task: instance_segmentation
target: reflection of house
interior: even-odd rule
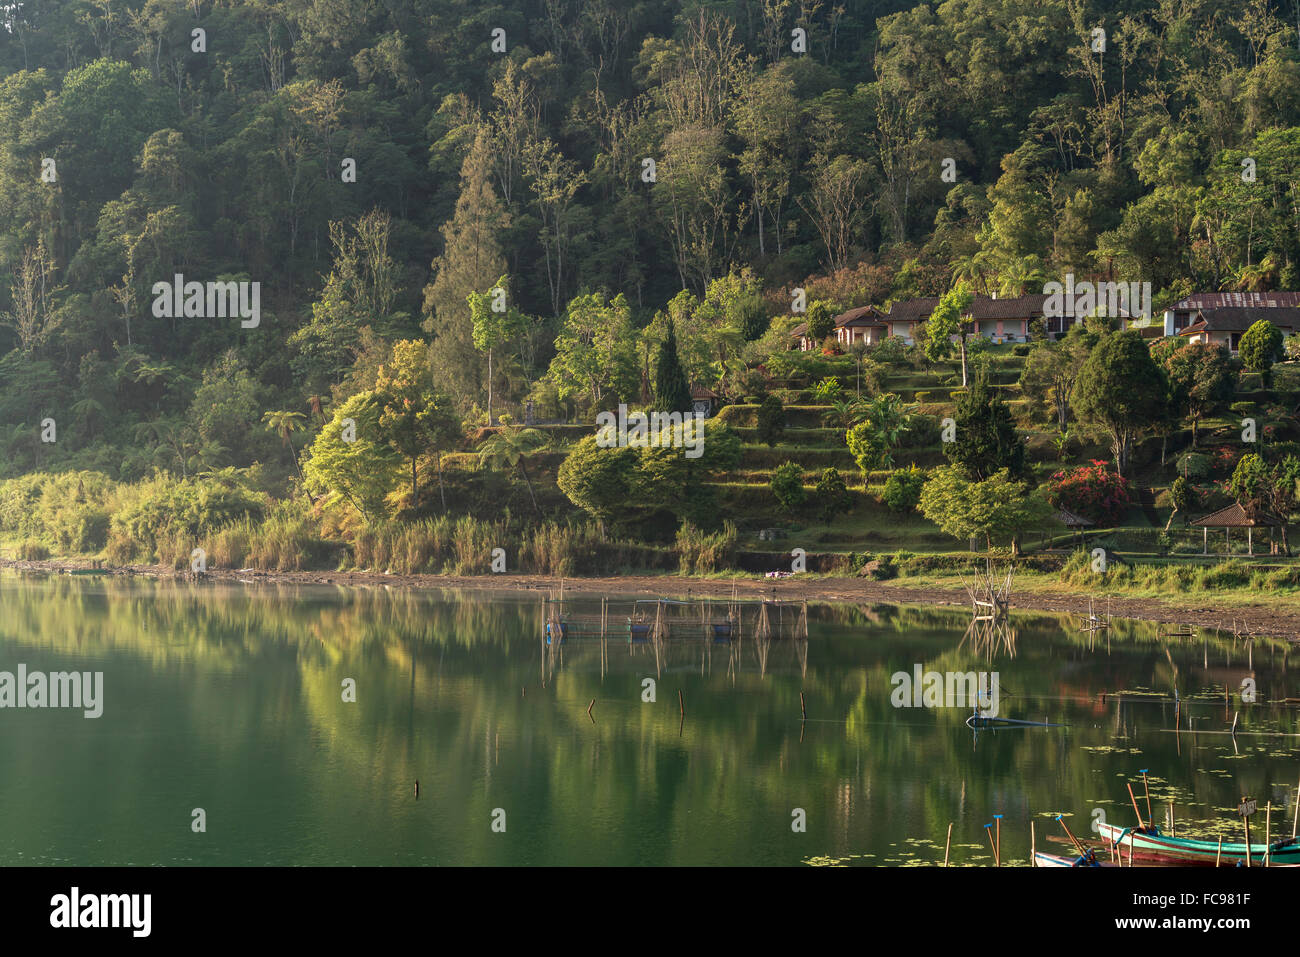
[[[1196,293],[1176,303],[1164,312],[1164,335],[1170,336],[1179,334],[1203,318],[1212,326],[1218,313],[1224,310],[1237,309],[1268,310],[1255,318],[1289,317],[1275,310],[1294,310],[1300,307],[1300,292],[1237,292],[1233,293]],[[1217,340],[1228,344],[1224,337],[1220,336]],[[1238,331],[1231,329],[1220,329],[1220,332]],[[1211,333],[1217,330],[1211,329],[1204,330]]]
[[[693,411],[698,415],[709,418],[713,413],[719,396],[710,389],[700,386],[694,386],[691,390],[691,395],[693,406]]]
[[[1262,319],[1271,322],[1286,335],[1300,331],[1300,308],[1293,306],[1230,306],[1197,310],[1191,315],[1192,321],[1176,334],[1193,342],[1223,346],[1233,353],[1237,352],[1241,338],[1251,325]]]

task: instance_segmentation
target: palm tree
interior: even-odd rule
[[[1007,264],[1001,271],[1001,293],[1006,296],[1023,296],[1027,287],[1040,287],[1046,282],[1047,275],[1041,258],[1035,254],[1029,254]]]
[[[266,430],[279,434],[282,440],[282,444],[290,451],[295,470],[310,504],[312,500],[306,489],[305,482],[295,449],[290,439],[292,433],[304,428],[306,423],[306,417],[301,413],[293,411],[278,410],[265,412],[262,418]]]
[[[978,251],[968,256],[960,257],[953,262],[951,274],[954,284],[963,281],[982,294],[987,294],[987,256],[984,251]]]
[[[527,486],[532,503],[539,517],[542,515],[524,462],[527,454],[540,448],[548,443],[549,437],[538,429],[503,427],[482,442],[477,451],[481,463],[494,467],[504,464],[518,468]]]

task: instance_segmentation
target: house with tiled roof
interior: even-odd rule
[[[1242,330],[1227,327],[1241,320],[1244,314],[1225,312],[1219,315],[1223,310],[1238,310],[1242,309],[1267,310],[1257,314],[1257,318],[1274,318],[1290,322],[1293,314],[1285,310],[1300,309],[1300,292],[1219,292],[1215,293],[1196,293],[1176,303],[1164,312],[1163,334],[1167,336],[1180,335],[1185,329],[1204,319],[1208,327],[1222,326],[1218,329],[1208,328],[1200,332],[1219,333],[1218,340],[1226,344],[1230,337],[1221,334]]]
[[[1192,321],[1176,334],[1194,343],[1204,343],[1226,347],[1231,353],[1236,353],[1243,335],[1257,321],[1266,320],[1278,327],[1285,336],[1300,331],[1300,306],[1226,306],[1217,308],[1199,309],[1192,313]]]
[[[995,296],[975,295],[967,312],[962,318],[967,327],[968,334],[987,338],[996,343],[1029,341],[1031,322],[1042,317],[1046,295],[1036,294],[1001,298]],[[929,318],[939,303],[939,298],[931,297],[898,301],[892,304],[884,318],[889,327],[889,334],[897,336],[910,344],[915,341],[918,326]]]
[[[861,342],[868,346],[877,345],[890,334],[886,315],[870,305],[848,310],[835,318],[835,332],[837,343],[846,350],[856,342]]]

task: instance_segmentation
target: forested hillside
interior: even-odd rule
[[[254,485],[286,497],[313,480],[305,446],[346,403],[430,373],[439,420],[421,419],[403,447],[401,415],[388,411],[384,467],[406,472],[414,501],[445,452],[476,448],[475,428],[521,419],[530,398],[538,419],[589,424],[598,410],[651,400],[664,338],[673,327],[686,378],[727,398],[754,394],[754,369],[788,344],[793,289],[833,310],[945,292],[960,279],[977,291],[1019,294],[1065,274],[1151,283],[1158,308],[1194,290],[1300,287],[1300,8],[1297,0],[1034,0],[682,2],[395,0],[26,0],[3,4],[0,43],[0,475],[92,469],[120,482],[259,466]],[[260,283],[258,322],[160,312],[155,283]],[[526,448],[478,449],[480,459],[514,475]],[[494,313],[487,300],[501,291],[510,308]]]

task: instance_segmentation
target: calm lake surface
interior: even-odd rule
[[[925,864],[941,861],[950,821],[954,864],[991,863],[984,825],[1001,813],[1003,863],[1026,859],[1032,817],[1041,848],[1061,850],[1050,814],[1063,811],[1076,834],[1086,834],[1098,808],[1111,822],[1134,822],[1124,783],[1149,768],[1156,819],[1174,799],[1179,833],[1229,834],[1229,811],[1246,795],[1273,806],[1273,833],[1291,829],[1300,739],[1257,732],[1300,732],[1299,709],[1267,703],[1299,694],[1285,642],[1225,637],[1161,638],[1155,624],[1116,622],[1109,634],[1083,635],[1066,616],[1014,616],[1009,631],[990,640],[966,635],[968,615],[947,610],[869,606],[810,606],[808,642],[671,640],[657,659],[650,645],[572,638],[553,650],[544,645],[541,595],[211,584],[0,574],[0,671],[103,671],[103,715],[87,720],[80,710],[0,709],[0,862],[7,864],[140,865],[498,865]],[[999,672],[1001,716],[1063,725],[974,732],[964,724],[971,708],[895,708],[891,676],[917,667],[937,672]],[[1254,679],[1256,703],[1242,703],[1242,680]],[[206,832],[191,830],[196,807],[206,812]],[[356,703],[343,701],[344,679],[355,679]],[[806,813],[806,832],[792,830],[795,808]],[[654,702],[644,702],[646,678],[656,679]],[[492,830],[496,810],[504,812],[505,832]],[[597,600],[572,610],[600,613]]]

